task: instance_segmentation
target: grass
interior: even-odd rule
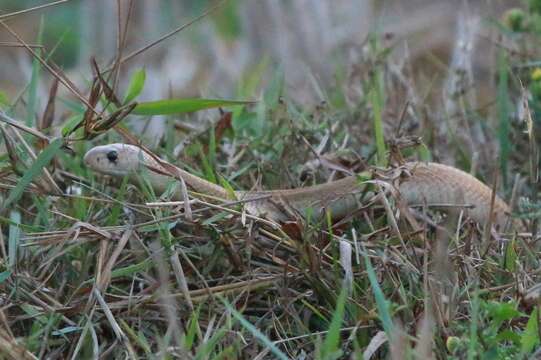
[[[97,65],[85,91],[58,94],[52,91],[48,103],[65,104],[64,115],[55,114],[54,132],[39,127],[35,113],[37,88],[47,70],[39,60],[33,62],[30,81],[21,95],[13,100],[1,94],[3,144],[6,151],[0,158],[3,191],[0,226],[0,358],[79,358],[104,357],[210,359],[273,358],[357,359],[368,353],[374,358],[443,359],[536,357],[539,350],[539,244],[528,232],[535,229],[535,215],[523,214],[527,232],[490,234],[490,247],[483,249],[483,226],[466,220],[458,229],[453,215],[402,209],[392,195],[385,202],[368,203],[345,222],[332,223],[329,217],[317,223],[311,216],[273,227],[264,219],[244,216],[241,205],[214,199],[189,191],[191,216],[183,205],[152,205],[171,194],[154,193],[141,173],[138,185],[102,179],[84,166],[82,157],[93,145],[137,139],[134,122],[145,121],[149,115],[182,114],[183,119],[198,121],[193,111],[204,110],[213,121],[201,131],[188,133],[177,118],[168,118],[169,131],[153,152],[227,189],[293,188],[336,179],[344,169],[358,173],[372,165],[387,167],[405,157],[471,165],[467,144],[474,143],[465,127],[457,126],[453,135],[440,131],[442,121],[480,125],[486,143],[475,144],[482,160],[475,165],[476,175],[490,185],[496,171],[505,179],[500,193],[509,200],[515,174],[529,175],[519,193],[531,196],[529,206],[537,212],[538,161],[529,149],[537,149],[538,110],[541,106],[541,77],[532,76],[538,64],[535,56],[525,59],[501,42],[492,74],[499,82],[489,90],[489,106],[477,109],[464,96],[455,99],[466,111],[457,117],[440,111],[443,89],[436,79],[453,75],[441,69],[428,80],[404,70],[397,75],[390,48],[376,32],[350,73],[341,70],[334,84],[313,83],[321,97],[340,100],[303,104],[287,86],[288,73],[264,58],[239,79],[239,101],[177,98],[138,101],[149,74],[141,69],[131,73],[125,92],[116,90],[111,76]],[[518,47],[529,49],[540,34],[532,27],[501,31],[500,36]],[[513,79],[519,79],[529,93],[528,132],[511,107],[523,100],[524,92]],[[417,134],[430,134],[431,147],[417,141]],[[226,12],[234,14],[239,2],[231,2]],[[239,30],[236,24],[226,36],[228,40]],[[534,19],[540,14],[525,11],[524,16]],[[487,84],[471,83],[474,92]],[[412,93],[425,100],[421,103],[411,100]],[[504,18],[495,29],[507,27]],[[182,137],[182,153],[175,153]]]

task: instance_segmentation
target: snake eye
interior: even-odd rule
[[[113,150],[111,150],[106,154],[107,158],[110,162],[116,163],[117,159],[118,159],[118,155],[117,151]]]

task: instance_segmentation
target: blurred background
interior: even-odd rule
[[[521,2],[505,1],[457,1],[287,0],[228,0],[206,17],[123,65],[119,85],[120,90],[126,88],[131,72],[144,67],[147,75],[141,101],[177,97],[259,99],[269,80],[278,72],[283,72],[285,96],[298,104],[313,106],[322,103],[341,108],[359,104],[366,96],[366,82],[374,68],[384,64],[385,87],[393,86],[385,105],[384,120],[386,125],[395,124],[406,102],[410,106],[403,125],[408,134],[422,128],[425,141],[436,143],[437,133],[464,127],[469,129],[468,134],[456,134],[472,151],[486,157],[496,150],[494,143],[486,141],[483,122],[474,122],[470,129],[464,114],[472,108],[490,119],[497,87],[497,51],[503,47],[513,50],[517,45],[502,38],[500,24],[510,9]],[[91,77],[90,58],[95,57],[103,69],[111,64],[117,53],[119,26],[127,29],[126,54],[142,47],[201,14],[216,3],[204,0],[190,1],[157,0],[151,1],[73,0],[51,7],[7,19],[7,23],[27,42],[43,44],[48,57],[64,70],[73,81],[84,89]],[[32,58],[24,48],[3,46],[0,52],[0,90],[11,101],[24,91],[32,76]],[[3,14],[47,3],[43,1],[19,0],[3,0],[0,9]],[[51,77],[43,71],[39,82],[36,108],[38,113],[45,107]],[[153,121],[147,134],[152,139],[159,139],[165,130],[164,121]],[[0,31],[0,42],[17,41],[4,29]],[[487,148],[479,149],[473,143],[487,143]],[[127,13],[131,19],[126,28]],[[206,123],[199,118],[196,124]],[[446,121],[458,117],[457,121]]]
[[[512,6],[512,1],[431,1],[423,0],[401,1],[343,0],[328,1],[302,0],[289,1],[275,0],[260,1],[228,0],[209,16],[136,58],[129,66],[145,67],[157,76],[147,76],[160,84],[147,90],[157,98],[161,97],[160,91],[172,91],[179,94],[230,97],[238,95],[237,90],[249,74],[264,74],[279,66],[283,66],[290,95],[301,101],[321,100],[320,91],[335,84],[336,77],[346,75],[362,61],[363,51],[371,33],[384,34],[397,66],[411,66],[414,72],[430,76],[434,69],[455,61],[459,66],[455,48],[458,39],[465,48],[458,51],[478,53],[470,56],[471,65],[483,72],[488,67],[483,38],[489,38],[490,29],[482,24]],[[8,24],[28,43],[42,42],[56,64],[68,71],[88,77],[90,56],[95,56],[101,64],[109,64],[116,56],[119,8],[116,0],[73,1],[8,19]],[[214,3],[206,0],[184,1],[162,0],[148,1],[138,0],[133,2],[126,53],[138,49],[202,13]],[[3,47],[1,52],[0,87],[13,96],[28,82],[31,57],[24,49]],[[48,3],[34,0],[2,0],[0,8],[2,14]],[[121,0],[121,21],[125,22],[131,1]],[[3,29],[0,35],[1,42],[17,41]]]

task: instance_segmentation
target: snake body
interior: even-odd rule
[[[411,175],[402,181],[399,186],[401,197],[409,204],[435,206],[443,204],[460,206],[467,205],[474,206],[467,212],[472,219],[482,224],[486,223],[490,217],[490,209],[494,214],[492,220],[495,225],[502,227],[508,219],[510,208],[501,198],[496,195],[492,206],[492,189],[471,175],[456,168],[441,164],[426,162],[409,162],[403,166]],[[288,208],[306,214],[310,208],[316,216],[329,209],[333,218],[342,218],[359,207],[358,196],[360,185],[357,176],[350,176],[333,182],[297,189],[258,191],[236,191],[234,195],[240,200],[247,200],[247,210],[256,215],[263,215],[274,220],[283,221],[290,217],[284,209]],[[120,177],[128,176],[133,181],[137,179],[136,173],[146,172],[146,177],[157,194],[166,190],[172,180],[167,171],[160,162],[136,146],[118,143],[94,147],[85,154],[84,161],[87,166],[101,174]],[[175,167],[176,176],[180,176],[188,187],[199,193],[226,199],[231,197],[231,193],[222,187]],[[176,198],[180,199],[180,191],[177,191]]]

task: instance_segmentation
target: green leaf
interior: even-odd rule
[[[62,329],[53,331],[52,334],[54,336],[62,336],[67,334],[76,333],[74,332],[79,332],[84,328],[77,326],[68,326]]]
[[[521,352],[523,355],[528,354],[540,343],[539,334],[539,320],[538,316],[539,312],[538,308],[535,308],[532,312],[526,326],[526,328],[521,337]]]
[[[468,360],[476,358],[477,354],[477,347],[479,342],[478,335],[479,309],[480,305],[479,292],[478,285],[476,284],[471,303],[471,308],[470,331],[467,356]]]
[[[336,308],[333,315],[329,329],[322,347],[322,351],[321,358],[324,359],[329,358],[332,356],[336,355],[340,348],[340,331],[342,326],[344,314],[345,304],[347,297],[347,288],[344,286],[341,291],[339,296],[337,300]]]
[[[126,277],[130,277],[135,273],[148,270],[152,267],[152,262],[150,258],[148,258],[138,263],[124,267],[116,269],[111,272],[111,278]]]
[[[203,148],[200,144],[199,149],[200,153],[199,154],[201,158],[201,162],[205,175],[206,180],[207,180],[213,183],[217,183],[215,173],[211,163],[210,162],[208,158],[205,154],[203,150]]]
[[[509,329],[506,329],[499,333],[496,337],[496,341],[499,342],[508,341],[514,343],[515,345],[519,345],[521,341],[521,339],[520,335]]]
[[[199,316],[200,308],[195,309],[197,310],[192,311],[192,312],[187,329],[184,339],[184,347],[187,349],[191,349],[194,345],[195,339],[197,335]]]
[[[2,283],[11,276],[12,272],[8,270],[8,271],[1,272],[0,275],[0,284]]]
[[[373,268],[370,260],[368,256],[364,250],[363,255],[364,258],[368,276],[376,302],[377,307],[378,311],[378,316],[383,325],[384,331],[386,332],[389,342],[392,338],[394,326],[393,325],[388,302],[387,302],[377,280],[377,277]]]
[[[8,244],[8,255],[9,263],[8,261],[9,268],[14,268],[17,262],[18,253],[21,234],[21,231],[19,225],[21,221],[21,215],[19,211],[13,210],[10,213],[10,219],[12,222],[9,227]]]
[[[83,119],[84,114],[77,114],[67,119],[65,123],[61,130],[62,136],[66,137],[66,136],[70,135]]]
[[[382,115],[384,103],[383,96],[383,92],[380,79],[380,71],[377,71],[375,77],[373,87],[369,95],[373,110],[374,122],[374,133],[377,152],[377,163],[382,166],[386,166],[386,152],[384,136],[383,124]]]
[[[63,140],[59,138],[53,140],[38,156],[36,160],[26,172],[14,188],[10,192],[7,199],[3,205],[3,209],[5,209],[11,204],[19,199],[23,193],[25,188],[30,184],[33,179],[41,174],[43,168],[49,164],[49,163],[61,148],[63,144]]]
[[[138,97],[143,89],[146,78],[146,73],[144,68],[136,71],[132,76],[129,83],[123,103],[126,104]]]
[[[514,238],[511,242],[507,243],[505,250],[505,258],[504,266],[505,270],[510,271],[508,272],[514,273],[516,269],[517,265],[517,260],[518,256],[515,249],[515,240]]]
[[[164,115],[173,114],[188,113],[206,109],[221,107],[249,104],[253,102],[247,101],[224,100],[218,99],[169,99],[167,100],[162,100],[138,103],[134,110],[131,113],[135,115],[144,115],[148,116],[155,115]]]
[[[219,181],[221,186],[226,189],[228,196],[231,199],[236,199],[236,196],[234,188],[232,186],[224,177],[220,176],[219,177]]]
[[[507,320],[511,320],[518,317],[523,316],[521,312],[517,310],[517,304],[510,302],[500,302],[490,301],[486,306],[489,314],[493,319],[494,323],[499,327],[500,324]]]

